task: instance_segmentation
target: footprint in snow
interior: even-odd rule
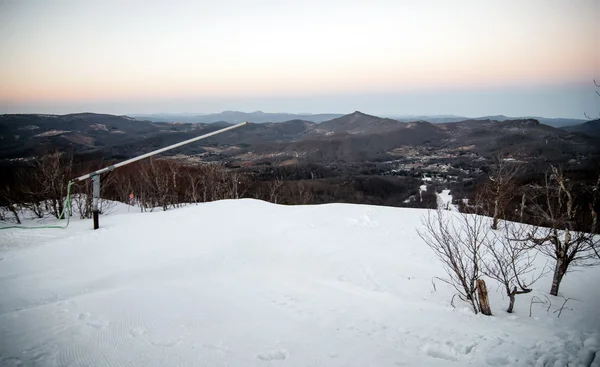
[[[486,361],[488,365],[493,366],[505,366],[510,364],[509,360],[505,357],[504,357],[500,356],[502,357],[487,357]]]
[[[159,340],[151,341],[151,344],[155,346],[162,347],[172,347],[177,345],[181,343],[180,342],[179,340],[175,340],[168,339],[164,340]]]
[[[425,353],[429,356],[437,359],[441,359],[451,361],[458,361],[457,354],[453,349],[443,345],[439,345],[435,346],[430,344],[426,344],[423,349]]]
[[[103,329],[107,327],[109,323],[105,321],[97,320],[91,320],[87,322],[88,327],[89,326],[98,329]]]
[[[288,358],[289,357],[289,353],[288,351],[284,349],[279,349],[281,350],[275,350],[261,353],[257,354],[257,358],[264,361],[279,360],[284,360]]]
[[[230,348],[225,345],[221,344],[216,345],[212,344],[202,344],[201,346],[206,349],[217,353],[223,356],[227,355],[231,355],[234,353],[233,352]]]
[[[132,337],[139,337],[144,334],[145,334],[146,330],[143,328],[139,327],[136,327],[129,330],[129,335]]]
[[[98,329],[103,329],[107,327],[109,323],[106,321],[95,319],[92,318],[90,313],[86,312],[84,313],[79,314],[78,319],[84,322],[89,326]]]

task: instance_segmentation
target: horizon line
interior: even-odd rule
[[[357,112],[367,115],[386,118],[437,117],[476,119],[480,119],[486,117],[504,117],[508,119],[538,118],[547,119],[563,119],[587,121],[591,121],[595,120],[584,117],[580,118],[570,117],[552,117],[529,115],[512,116],[501,114],[477,115],[468,116],[464,115],[448,114],[441,113],[437,114],[377,114],[364,112],[357,110],[348,113],[332,112],[319,112],[315,113],[305,112],[298,113],[294,112],[266,112],[262,110],[256,110],[251,112],[247,112],[239,110],[224,110],[220,112],[162,112],[140,113],[128,113],[122,114],[98,112],[86,111],[72,112],[59,114],[55,113],[34,112],[18,113],[11,113],[1,112],[0,115],[38,115],[61,116],[84,114],[89,114],[106,115],[122,117],[148,116],[165,115],[182,115],[199,116],[218,115],[227,112],[250,114],[256,113],[271,114],[285,114],[301,116],[328,115],[339,115],[343,116],[350,115]]]

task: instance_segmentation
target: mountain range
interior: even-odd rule
[[[426,121],[405,122],[356,112],[317,123],[299,118],[283,122],[251,123],[245,126],[178,149],[169,153],[204,159],[236,161],[240,164],[255,164],[262,161],[271,164],[293,161],[303,161],[320,163],[382,161],[406,157],[438,156],[455,157],[467,155],[472,158],[494,155],[501,152],[523,160],[540,159],[561,162],[591,161],[599,154],[600,144],[594,137],[578,131],[568,131],[543,124],[537,119],[470,119],[457,122],[433,123]],[[56,150],[69,150],[81,154],[90,154],[112,159],[127,158],[228,126],[230,122],[202,123],[158,122],[113,115],[83,113],[66,115],[0,115],[0,159],[21,159]]]
[[[296,119],[320,123],[328,120],[342,116],[342,114],[303,114],[281,113],[267,113],[260,111],[251,112],[249,113],[237,111],[223,111],[223,112],[212,114],[201,114],[185,113],[181,114],[171,113],[145,114],[130,114],[129,116],[145,120],[156,122],[169,122],[200,123],[226,122],[235,124],[247,121],[256,123],[277,122],[282,122]]]
[[[320,114],[303,114],[281,113],[266,113],[261,111],[249,112],[251,113],[236,111],[224,111],[220,113],[210,114],[202,114],[184,113],[180,114],[172,113],[146,114],[130,114],[129,116],[139,119],[157,122],[209,123],[218,122],[238,123],[246,121],[257,123],[276,122],[283,122],[293,120],[301,120],[319,123],[344,116],[341,114],[330,113]],[[451,115],[384,115],[383,117],[405,122],[417,121],[421,120],[433,123],[441,123],[458,122],[468,120],[488,120],[503,121],[513,119],[535,119],[548,126],[558,127],[578,125],[586,122],[588,120],[580,119],[556,118],[549,118],[532,116],[510,117],[502,115],[487,116],[471,118],[470,117]]]

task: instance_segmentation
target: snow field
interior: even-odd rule
[[[288,207],[251,200],[235,200],[194,205],[166,212],[141,213],[119,206],[112,214],[101,217],[101,229],[93,232],[90,221],[73,221],[67,230],[7,230],[0,232],[0,366],[478,366],[600,366],[600,311],[600,268],[589,268],[565,276],[560,292],[579,301],[570,301],[559,319],[555,312],[564,300],[548,296],[553,304],[534,304],[529,318],[530,301],[534,296],[544,300],[552,279],[548,276],[536,283],[534,293],[517,296],[515,315],[503,312],[509,302],[494,282],[487,280],[494,317],[474,315],[469,306],[457,300],[455,309],[450,304],[452,289],[433,277],[445,275],[441,265],[417,234],[425,210],[340,204]]]

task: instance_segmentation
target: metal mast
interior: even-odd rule
[[[103,173],[109,172],[117,168],[152,156],[169,150],[201,140],[248,124],[248,122],[244,122],[225,128],[190,139],[147,153],[141,155],[115,164],[78,177],[72,180],[74,182],[79,182],[91,178],[93,187],[92,188],[93,197],[92,206],[94,229],[99,229],[99,211],[98,207],[100,196],[100,175]]]

